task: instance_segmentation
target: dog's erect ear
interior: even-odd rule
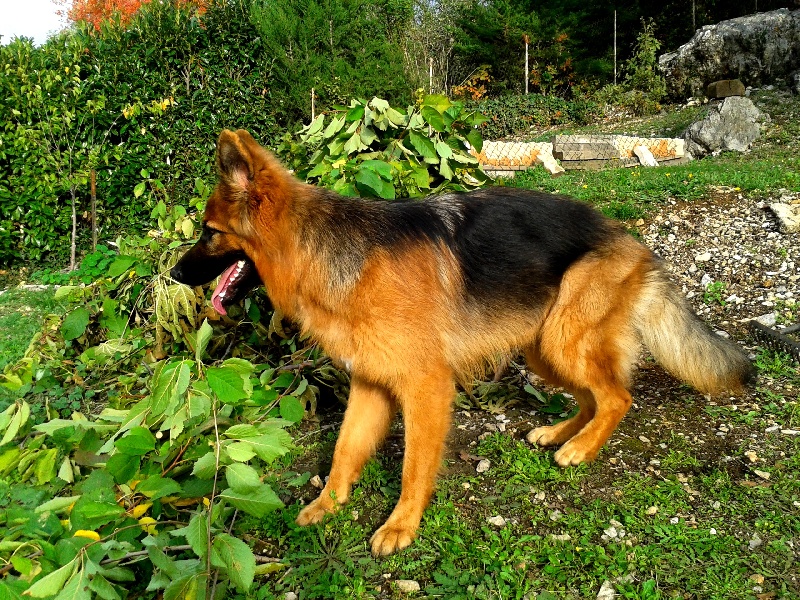
[[[245,133],[249,139],[255,142],[250,134],[241,129],[235,133],[229,130],[223,130],[219,137],[217,144],[217,167],[220,175],[239,187],[246,189],[254,177],[255,171],[254,158],[248,148],[249,144],[239,133]]]

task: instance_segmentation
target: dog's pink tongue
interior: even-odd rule
[[[212,295],[211,301],[213,306],[218,313],[225,316],[227,313],[222,303],[222,299],[219,295],[226,290],[233,273],[237,266],[237,263],[235,263],[225,270],[221,276],[218,284]]]

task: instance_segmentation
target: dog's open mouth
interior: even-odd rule
[[[260,281],[254,264],[249,259],[241,259],[230,266],[221,274],[219,282],[212,295],[211,302],[216,311],[222,315],[227,315],[226,306],[230,306],[246,295],[250,290],[258,285]]]

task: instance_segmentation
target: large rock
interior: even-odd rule
[[[768,116],[760,111],[748,97],[727,97],[711,107],[705,117],[689,126],[684,135],[686,152],[696,158],[726,150],[746,151],[761,132],[761,124],[768,120]]]
[[[690,41],[676,51],[659,56],[659,66],[665,76],[669,95],[675,98],[703,95],[709,83],[723,79],[738,79],[748,86],[760,86],[768,84],[789,85],[788,77],[800,68],[800,10],[789,10],[784,8],[770,12],[759,13],[706,26],[698,30]]]

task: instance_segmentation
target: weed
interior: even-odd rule
[[[756,356],[755,364],[760,371],[776,377],[790,377],[795,376],[797,372],[794,366],[794,359],[788,354],[765,348],[761,348]]]
[[[724,299],[724,295],[726,288],[726,283],[721,281],[717,281],[709,284],[706,289],[703,295],[703,301],[707,304],[717,304],[721,306],[725,306],[726,302]]]

